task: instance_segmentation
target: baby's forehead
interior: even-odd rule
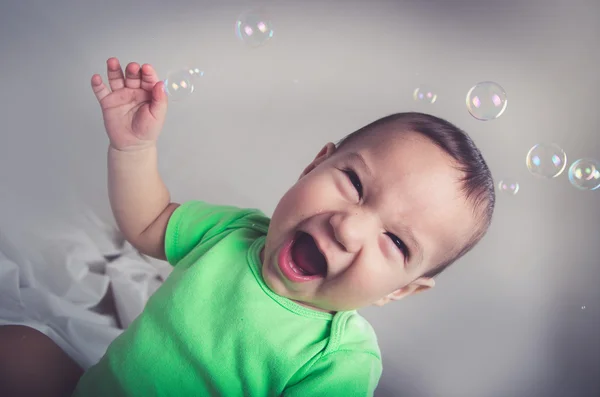
[[[362,151],[391,152],[406,149],[406,147],[414,147],[416,143],[425,146],[439,147],[434,142],[424,135],[405,126],[394,125],[382,126],[365,131],[358,135],[352,137],[348,142],[344,142],[341,149],[348,151]]]
[[[356,171],[360,180],[371,199],[376,200],[385,207],[391,207],[403,204],[415,202],[415,208],[420,208],[422,204],[427,204],[434,198],[439,199],[436,203],[431,203],[430,212],[436,212],[439,207],[440,199],[457,205],[464,203],[466,199],[461,181],[465,174],[456,167],[453,158],[436,145],[417,135],[405,135],[401,139],[384,142],[372,140],[356,145],[349,146],[337,154]]]
[[[379,176],[381,168],[393,168],[400,173],[406,173],[409,169],[414,172],[419,171],[419,167],[424,167],[423,171],[429,170],[429,172],[444,170],[452,173],[458,177],[461,173],[457,172],[457,165],[455,160],[439,146],[427,137],[417,132],[409,130],[401,130],[390,128],[380,128],[357,137],[341,147],[339,155],[351,157],[360,156],[372,168],[376,168],[378,172],[373,173],[375,177]]]

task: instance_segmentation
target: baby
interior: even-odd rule
[[[258,210],[191,201],[180,205],[172,202],[157,169],[157,141],[167,114],[167,95],[152,66],[129,63],[124,74],[117,58],[107,60],[109,89],[98,74],[92,77],[92,88],[100,104],[110,144],[108,151],[109,198],[118,226],[130,243],[143,254],[168,261],[175,270],[148,302],[142,314],[111,344],[103,358],[82,376],[74,392],[76,397],[111,396],[274,396],[297,397],[372,396],[382,373],[381,355],[373,328],[355,310],[374,304],[382,305],[434,287],[434,278],[473,247],[484,236],[492,218],[495,198],[492,176],[478,149],[467,135],[448,122],[426,114],[404,113],[385,117],[347,136],[339,144],[327,143],[280,200],[270,220]]]

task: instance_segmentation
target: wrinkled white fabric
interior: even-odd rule
[[[172,270],[167,263],[143,257],[121,237],[117,230],[103,222],[91,212],[85,212],[75,224],[53,225],[52,230],[41,228],[32,231],[26,235],[9,238],[0,225],[0,325],[15,324],[30,326],[46,334],[86,370],[101,358],[110,343],[140,314],[147,300],[156,290]]]

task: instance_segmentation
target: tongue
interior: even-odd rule
[[[292,249],[292,258],[297,266],[307,275],[325,275],[327,266],[325,259],[317,247],[312,237],[306,233],[301,233],[296,240]]]

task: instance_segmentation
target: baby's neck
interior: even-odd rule
[[[335,311],[331,311],[320,308],[313,306],[307,304],[299,301],[291,300],[296,303],[298,303],[297,304],[310,309],[318,311],[332,314],[332,315],[336,313]]]

